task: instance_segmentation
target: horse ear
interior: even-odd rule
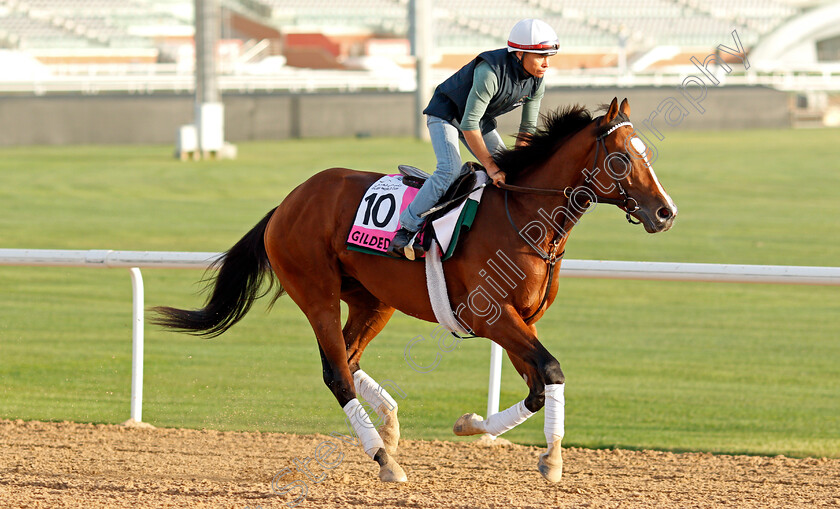
[[[627,99],[628,98],[624,98],[620,105],[619,110],[623,115],[629,117],[630,115],[630,110],[629,103]]]
[[[618,113],[618,104],[617,97],[614,97],[609,107],[604,119],[604,123],[609,123],[613,121],[616,117]]]

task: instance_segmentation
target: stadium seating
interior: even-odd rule
[[[476,50],[502,46],[513,21],[527,17],[539,17],[549,22],[559,34],[564,51],[572,53],[613,53],[623,43],[631,53],[642,53],[663,45],[693,49],[713,46],[734,28],[739,29],[743,43],[749,46],[790,17],[803,11],[798,0],[601,0],[433,0],[434,39],[438,52],[469,54]],[[182,35],[190,31],[193,0],[0,0],[0,47],[25,49],[56,48],[71,50],[75,48],[152,48],[161,45],[160,39],[137,27],[180,27]],[[408,36],[408,0],[225,0],[225,6],[261,16],[261,22],[282,32],[304,32],[367,31],[377,36],[403,38]]]
[[[134,28],[141,26],[176,26],[191,27],[192,21],[188,19],[179,19],[166,12],[157,12],[151,3],[140,1],[106,0],[6,0],[0,4],[0,45],[11,48],[24,49],[46,49],[63,50],[103,48],[153,48],[156,42],[150,38],[133,34]]]
[[[615,48],[620,36],[640,50],[660,45],[707,47],[735,28],[740,28],[746,40],[744,44],[750,44],[802,9],[776,0],[639,0],[629,3],[624,0],[451,0],[444,2],[434,2],[435,43],[439,48],[468,50],[495,45],[504,40],[513,20],[529,17],[538,17],[548,20],[557,30],[565,48]],[[364,0],[352,4],[331,0],[247,0],[265,5],[276,24],[301,28],[355,27],[402,36],[407,34],[407,0]]]

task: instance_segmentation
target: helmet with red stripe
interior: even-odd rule
[[[516,23],[512,29],[509,36],[507,46],[509,52],[521,51],[525,52],[552,55],[556,54],[559,49],[559,40],[554,30],[546,23],[537,19],[525,19]]]

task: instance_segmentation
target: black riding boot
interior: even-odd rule
[[[409,260],[414,260],[423,255],[424,251],[422,247],[418,243],[410,244],[416,233],[404,228],[400,228],[391,242],[387,251],[387,255],[398,258],[404,257]]]

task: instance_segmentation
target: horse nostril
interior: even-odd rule
[[[670,209],[666,207],[661,207],[657,212],[657,216],[662,219],[666,220],[672,217],[672,213]]]

